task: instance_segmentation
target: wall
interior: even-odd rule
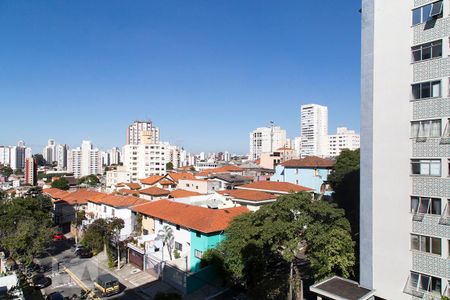
[[[315,193],[320,193],[321,185],[326,181],[329,174],[330,174],[331,170],[327,169],[317,169],[317,175],[315,169],[311,168],[286,168],[280,165],[275,168],[275,174],[271,177],[271,181],[289,182],[314,189]],[[327,195],[331,195],[330,190],[324,194]]]
[[[210,234],[199,233],[195,231],[191,231],[191,242],[190,259],[190,263],[191,271],[194,272],[200,270],[200,265],[201,259],[195,257],[195,250],[198,250],[204,252],[209,249],[214,248],[222,241],[224,237],[222,233],[218,232]]]

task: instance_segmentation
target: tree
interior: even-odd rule
[[[13,171],[11,167],[5,165],[0,168],[0,174],[1,174],[6,177],[9,177],[12,173],[13,175]]]
[[[35,154],[34,157],[36,160],[37,165],[40,166],[46,166],[47,163],[42,154]]]
[[[124,227],[124,220],[119,218],[113,218],[109,220],[108,225],[108,235],[112,238],[115,243],[117,250],[117,268],[120,269],[120,232]]]
[[[68,182],[66,178],[64,177],[60,177],[60,178],[52,182],[51,187],[53,188],[57,188],[63,190],[68,190],[70,187]]]
[[[26,264],[30,263],[36,254],[43,251],[45,247],[50,240],[53,229],[53,222],[51,212],[52,207],[51,200],[46,197],[38,196],[39,197],[16,198],[6,202],[0,202],[0,248],[6,248],[16,260]]]
[[[92,187],[97,186],[100,182],[97,176],[92,174],[92,175],[85,176],[80,178],[78,181],[78,183],[79,185],[84,184]]]
[[[173,163],[172,162],[168,162],[167,164],[166,162],[166,169],[167,171],[175,169],[174,168]]]
[[[350,226],[344,215],[344,211],[327,202],[321,201],[313,201],[310,193],[300,193],[283,196],[274,203],[263,207],[254,213],[242,215],[234,219],[225,232],[225,238],[218,248],[224,267],[230,278],[234,283],[243,283],[253,298],[277,299],[285,296],[292,288],[296,281],[293,277],[294,272],[300,274],[296,268],[297,258],[301,253],[305,254],[314,272],[314,278],[319,279],[333,275],[350,276],[348,269],[354,265],[355,261],[353,249],[354,245],[350,235]],[[330,243],[331,247],[323,247]]]
[[[165,245],[167,248],[169,255],[170,260],[172,260],[172,251],[174,247],[174,240],[173,231],[171,227],[166,225],[163,227],[164,231],[163,246]]]
[[[78,241],[78,234],[79,230],[82,225],[84,220],[86,220],[86,214],[85,210],[80,210],[78,209],[78,205],[76,205],[75,212],[75,223],[74,221],[75,229],[75,242],[77,245]]]

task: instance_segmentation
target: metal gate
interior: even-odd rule
[[[129,262],[138,268],[142,270],[144,270],[144,255],[138,252],[133,249],[129,248]]]

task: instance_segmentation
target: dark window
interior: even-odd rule
[[[415,84],[412,85],[412,97],[414,100],[435,97],[440,97],[441,95],[441,82],[439,81],[433,81],[431,82],[426,82]]]
[[[175,242],[175,250],[182,251],[182,244],[177,242]]]
[[[176,225],[176,230],[180,230],[180,225]]]
[[[413,26],[422,23],[424,23],[434,18],[440,18],[444,15],[442,14],[443,8],[443,1],[438,1],[431,4],[426,5],[415,9],[412,12],[412,22]]]
[[[150,232],[146,229],[143,229],[143,235],[148,235],[149,233]]]

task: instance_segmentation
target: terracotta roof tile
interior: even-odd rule
[[[169,177],[176,182],[177,182],[181,179],[194,179],[195,177],[192,173],[184,172],[183,173],[177,172],[170,172],[168,173],[168,177]]]
[[[162,196],[169,195],[170,193],[169,191],[156,187],[152,187],[140,190],[139,191],[140,194],[155,196]]]
[[[264,181],[257,181],[259,182],[255,182],[248,184],[236,187],[238,189],[258,190],[261,191],[277,193],[285,193],[294,192],[309,191],[313,191],[313,190],[307,187],[302,186],[286,182]]]
[[[218,193],[227,196],[231,196],[232,198],[245,200],[250,201],[256,201],[254,202],[261,201],[272,200],[276,200],[277,196],[264,192],[249,190],[225,190],[221,191],[218,191]]]
[[[189,191],[181,189],[178,189],[173,191],[169,194],[169,198],[183,198],[187,197],[203,195],[201,193],[193,192],[194,191]]]
[[[168,200],[161,200],[136,206],[135,205],[132,209],[137,212],[178,225],[205,233],[211,233],[225,230],[233,218],[249,211],[246,207],[238,207],[226,209],[212,209],[180,203]]]
[[[307,157],[300,159],[295,159],[286,161],[282,163],[281,164],[281,165],[286,167],[301,168],[330,168],[334,166],[335,162],[334,160],[321,158],[316,156],[307,156]]]
[[[151,185],[155,184],[165,177],[166,176],[155,175],[153,175],[144,179],[141,179],[140,181],[142,184]]]
[[[103,197],[93,197],[89,198],[89,202],[95,203],[98,204],[103,204],[114,207],[119,208],[130,207],[136,205],[147,203],[148,203],[148,201],[135,197],[131,196],[127,196],[111,195],[110,194]]]
[[[206,169],[196,174],[198,176],[206,177],[207,176],[210,174],[219,173],[241,172],[243,171],[243,169],[237,166],[229,165],[225,166],[216,168]]]
[[[46,195],[50,196],[50,197],[55,199],[59,199],[63,196],[69,193],[69,192],[55,188],[46,188],[48,189],[43,189],[43,193]]]
[[[124,189],[126,188],[122,189],[121,189],[117,191],[119,194],[130,195],[139,195],[139,191],[138,190]]]
[[[141,187],[142,186],[138,183],[124,183],[124,185],[125,185],[131,189],[134,190],[140,189]]]

